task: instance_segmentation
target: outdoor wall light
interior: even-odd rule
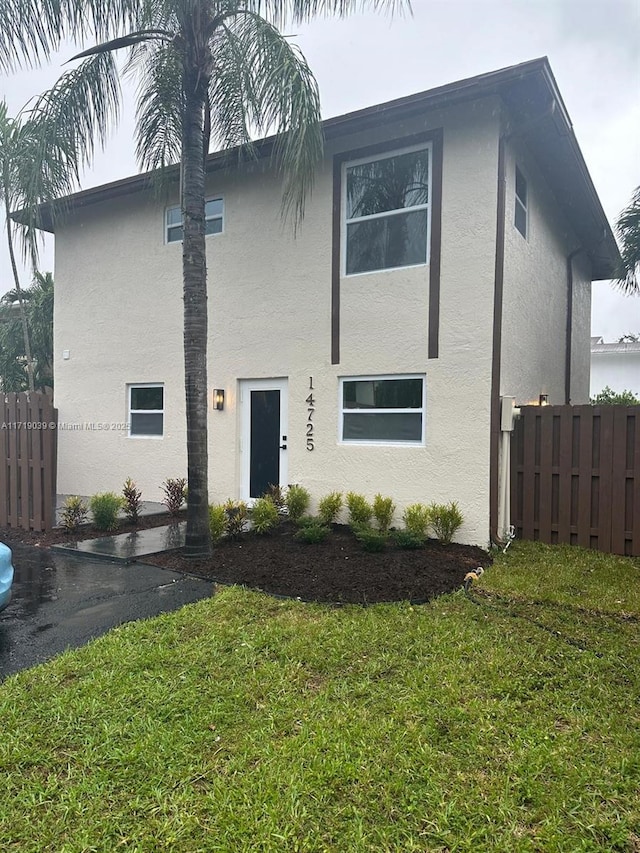
[[[214,397],[214,409],[221,411],[224,409],[224,404],[225,394],[224,389],[214,389],[213,395]]]
[[[541,393],[539,396],[539,401],[538,401],[540,406],[546,406],[550,403],[548,403],[548,399],[549,395],[547,394]]]

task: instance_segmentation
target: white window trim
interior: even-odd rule
[[[428,266],[430,262],[432,202],[433,168],[433,145],[430,141],[403,148],[395,149],[388,152],[343,162],[341,172],[341,275],[346,278],[367,275],[388,273]],[[366,216],[347,219],[347,169],[356,166],[371,162],[379,161],[403,154],[428,150],[429,175],[428,192],[428,202],[424,204]],[[427,235],[426,258],[425,262],[403,266],[391,267],[352,273],[347,273],[346,269],[347,257],[347,226],[351,223],[376,219],[423,209],[427,209]]]
[[[151,382],[147,383],[139,382],[141,383],[132,383],[127,385],[128,426],[128,438],[139,440],[163,440],[165,431],[165,409],[164,404],[165,400],[164,393],[164,383],[155,383]],[[141,410],[131,408],[132,389],[159,387],[163,389],[163,409],[151,410],[147,409]],[[132,414],[162,414],[163,418],[163,431],[161,435],[155,435],[131,434]]]
[[[338,444],[348,446],[386,446],[415,448],[425,446],[426,440],[426,374],[383,374],[381,375],[360,375],[339,377],[338,390]],[[405,379],[420,379],[422,383],[422,405],[420,409],[397,408],[370,409],[355,409],[351,408],[345,409],[343,403],[343,387],[345,382],[397,380]],[[382,413],[388,414],[409,412],[422,415],[422,424],[421,437],[419,441],[386,440],[375,440],[369,439],[365,440],[345,439],[343,435],[344,429],[344,413],[360,413],[369,413],[373,414]]]
[[[528,205],[529,191],[529,182],[527,177],[521,168],[516,163],[514,175],[514,217],[513,222],[514,226],[520,235],[526,240],[528,240],[529,234],[529,209]],[[522,233],[516,224],[516,212],[519,204],[523,210],[525,215],[525,234]],[[527,197],[524,201],[517,193],[517,175],[518,171],[525,183],[526,193]]]
[[[222,204],[222,213],[214,216],[205,216],[205,223],[212,220],[220,219],[222,223],[221,231],[213,234],[205,234],[205,238],[218,237],[225,233],[225,202],[223,196],[213,196],[205,199],[205,204],[214,201],[220,201]],[[179,210],[181,205],[170,205],[165,208],[164,215],[164,239],[165,245],[171,245],[182,244],[183,239],[171,241],[168,238],[169,232],[169,228],[173,228],[182,227],[182,225],[173,225],[169,226],[168,219],[168,212],[171,210]]]

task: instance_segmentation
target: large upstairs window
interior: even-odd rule
[[[429,261],[430,171],[431,147],[424,145],[346,163],[343,168],[343,244],[344,248],[343,271],[347,275],[425,264]]]

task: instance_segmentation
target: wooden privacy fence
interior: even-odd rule
[[[640,406],[523,406],[513,434],[511,452],[511,520],[519,537],[550,543],[569,543],[612,553],[640,557]]]
[[[55,513],[57,445],[57,411],[53,406],[51,393],[47,392],[36,392],[8,393],[0,392],[0,527],[5,526],[37,531],[48,530],[53,526]]]

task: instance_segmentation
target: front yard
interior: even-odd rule
[[[11,678],[0,686],[1,743],[0,848],[23,853],[49,851],[275,851],[431,851],[572,851],[639,851],[640,847],[640,667],[640,568],[638,562],[572,549],[518,543],[489,569],[468,599],[461,590],[421,606],[391,605],[333,607],[278,600],[236,586],[176,613],[119,628],[88,647]]]

